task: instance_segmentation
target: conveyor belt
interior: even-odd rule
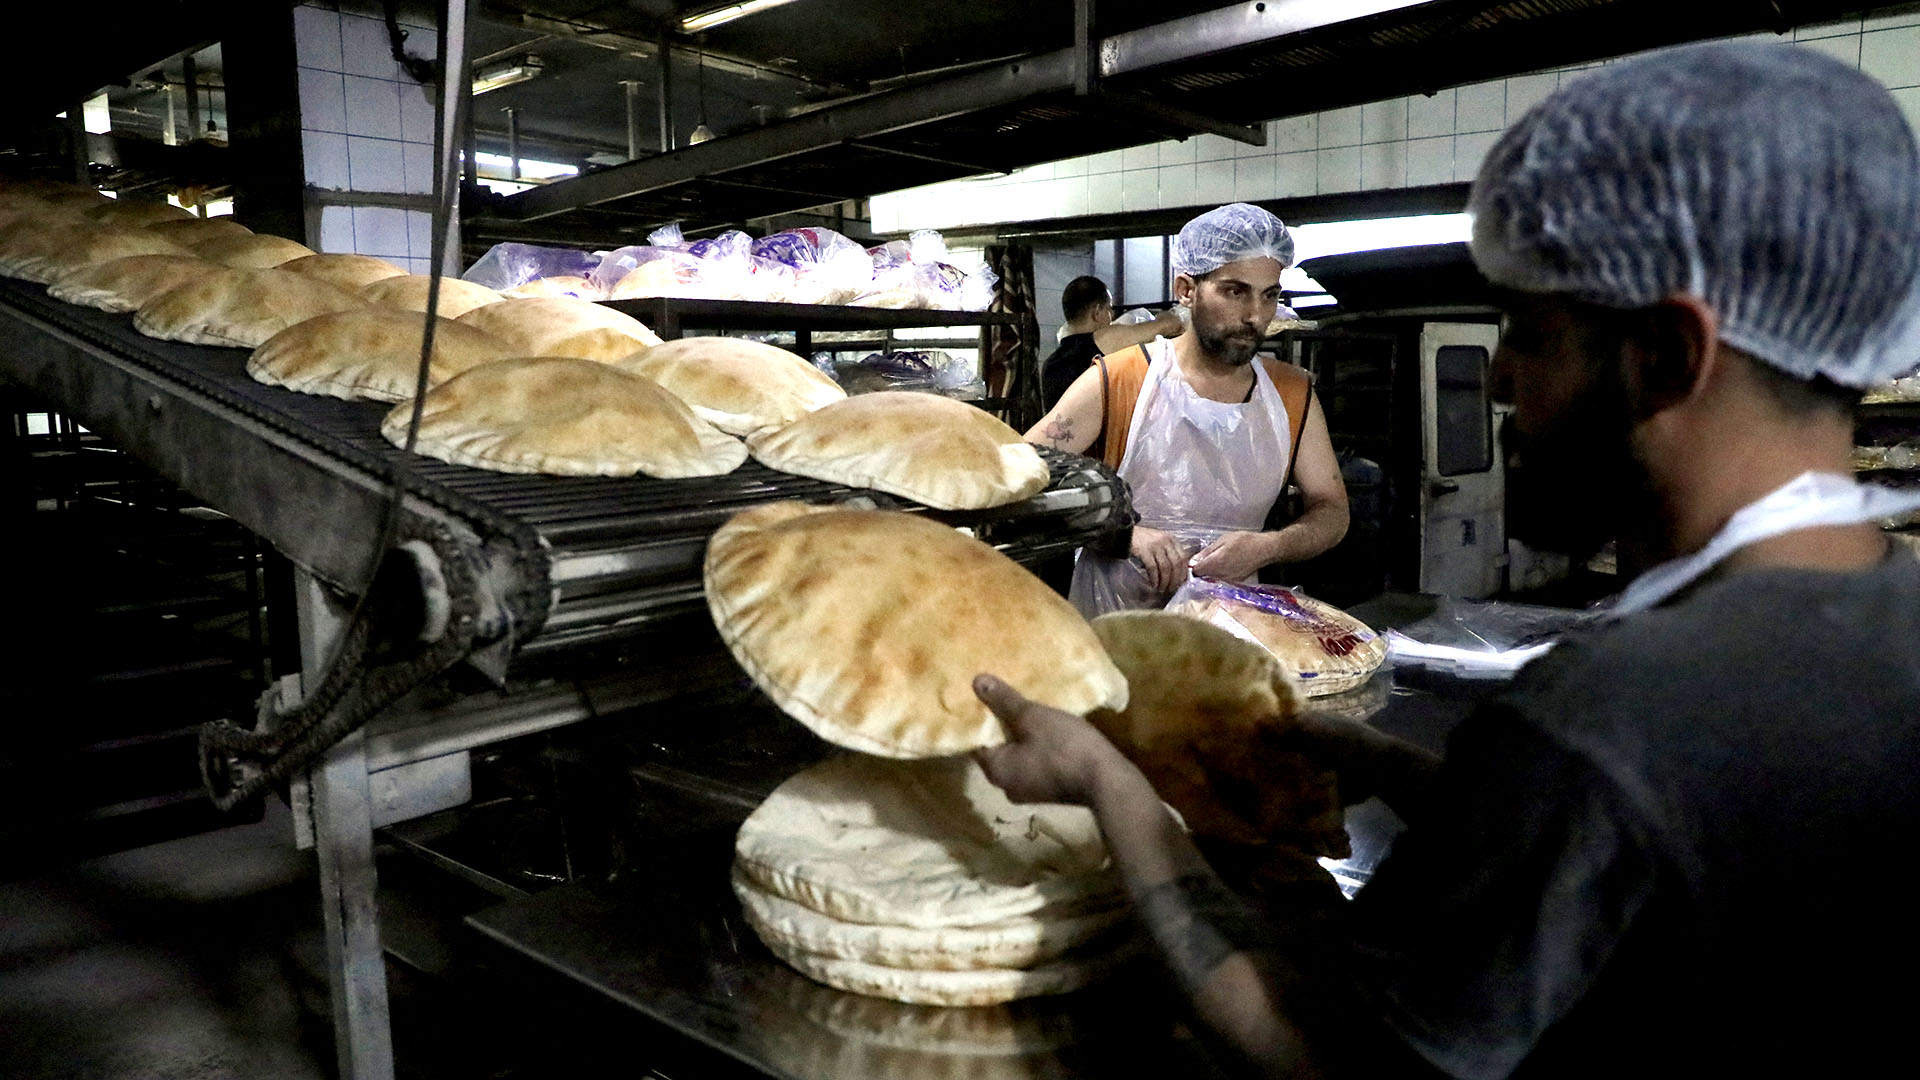
[[[134,331],[131,318],[52,301],[40,285],[0,280],[0,373],[39,392],[215,508],[233,516],[322,579],[353,592],[365,581],[393,464],[403,456],[378,433],[388,406],[300,394],[258,383],[244,373],[248,350],[156,341]],[[493,473],[414,456],[408,482],[408,512],[451,532],[467,550],[486,591],[517,617],[499,630],[522,657],[614,640],[665,620],[704,611],[699,574],[707,536],[744,507],[780,499],[847,500],[933,513],[889,496],[779,473],[751,461],[725,477],[682,480],[524,476]],[[1125,519],[1125,489],[1107,467],[1082,457],[1045,450],[1054,482],[1034,499],[989,511],[937,514],[1026,561],[1069,549]]]

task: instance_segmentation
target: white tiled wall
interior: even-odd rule
[[[421,195],[432,193],[433,92],[406,75],[392,56],[389,35],[378,3],[331,3],[314,1],[294,8],[305,177],[309,187],[370,194]],[[421,211],[379,206],[322,207],[317,228],[320,250],[378,255],[417,273],[430,269],[429,215]],[[409,33],[404,46],[410,55],[432,57],[438,48],[432,15],[408,13],[404,4],[399,21]]]
[[[1341,192],[1392,189],[1471,180],[1501,131],[1532,105],[1599,63],[1558,69],[1269,122],[1265,147],[1250,147],[1212,134],[1039,165],[1002,176],[953,181],[877,196],[871,202],[873,229],[882,233],[925,228],[944,229],[1018,221],[1167,208],[1205,208],[1222,203]],[[1792,38],[1852,64],[1884,84],[1920,131],[1920,4],[1909,4],[1869,16],[1798,28]]]

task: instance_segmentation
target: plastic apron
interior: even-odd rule
[[[1614,617],[1652,609],[1691,585],[1740,548],[1758,541],[1806,528],[1856,524],[1896,516],[1920,507],[1920,491],[1899,491],[1859,483],[1851,477],[1833,473],[1807,472],[1733,514],[1722,528],[1697,552],[1657,565],[1634,580],[1604,612]]]
[[[1220,403],[1199,396],[1179,373],[1170,340],[1157,339],[1148,346],[1150,363],[1136,404],[1118,474],[1128,483],[1141,526],[1170,532],[1180,540],[1189,557],[1228,531],[1261,531],[1284,483],[1291,449],[1287,409],[1261,361],[1251,362],[1255,383],[1251,399],[1243,403]],[[1069,598],[1087,618],[1113,610],[1163,607],[1172,594],[1154,589],[1138,559],[1105,557],[1082,549],[1076,562]]]

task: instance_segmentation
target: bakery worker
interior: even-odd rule
[[[1130,557],[1081,551],[1069,597],[1088,616],[1111,610],[1163,606],[1189,574],[1244,581],[1269,564],[1303,560],[1333,547],[1348,529],[1347,497],[1324,418],[1301,368],[1254,357],[1280,300],[1279,274],[1293,261],[1293,240],[1282,222],[1261,207],[1232,203],[1196,217],[1182,228],[1171,249],[1175,299],[1189,312],[1193,332],[1104,356],[1079,377],[1049,413],[1025,435],[1030,442],[1101,456],[1127,481],[1140,520],[1131,533]],[[1282,529],[1264,531],[1269,513],[1292,478],[1303,495],[1304,512]]]
[[[1064,334],[1056,348],[1041,365],[1042,410],[1051,411],[1071,384],[1093,364],[1094,358],[1150,342],[1156,337],[1175,338],[1185,331],[1185,323],[1172,309],[1145,323],[1116,324],[1111,295],[1105,283],[1095,276],[1082,276],[1069,281],[1062,293],[1062,311],[1065,319]]]
[[[1875,521],[1920,507],[1920,493],[1858,485],[1849,470],[1854,405],[1864,389],[1920,365],[1920,151],[1891,94],[1850,66],[1799,46],[1736,40],[1646,54],[1581,76],[1526,112],[1495,144],[1471,189],[1472,256],[1508,297],[1495,377],[1514,407],[1522,457],[1589,491],[1591,528],[1611,520],[1659,545],[1663,561],[1630,583],[1603,619],[1565,639],[1457,725],[1441,761],[1360,726],[1310,719],[1295,742],[1336,764],[1345,800],[1380,794],[1408,825],[1344,913],[1345,931],[1303,938],[1297,912],[1254,921],[1222,890],[1135,769],[1083,720],[1032,705],[990,679],[977,689],[1008,724],[1013,742],[979,754],[991,778],[1017,799],[1091,804],[1147,924],[1204,1023],[1269,1073],[1444,1076],[1839,1075],[1875,1072],[1907,1052],[1920,933],[1909,890],[1880,877],[1920,845],[1920,561],[1890,543]]]

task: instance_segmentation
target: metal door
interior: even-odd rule
[[[1504,473],[1489,388],[1490,362],[1497,340],[1497,327],[1490,323],[1426,323],[1421,332],[1421,400],[1424,448],[1422,457],[1420,590],[1427,593],[1480,599],[1500,590],[1506,558],[1503,509]]]

